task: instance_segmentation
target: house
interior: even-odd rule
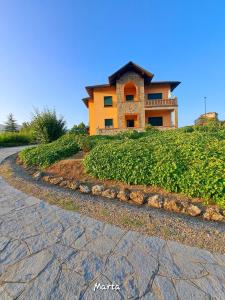
[[[208,121],[219,121],[218,117],[218,113],[214,112],[210,112],[200,115],[200,117],[196,120],[195,121],[195,125],[203,125],[208,123]]]
[[[115,134],[122,131],[133,130],[143,131],[147,125],[151,125],[161,129],[169,129],[178,127],[178,105],[177,98],[172,96],[171,92],[181,83],[177,81],[152,81],[154,74],[131,62],[129,62],[109,77],[109,83],[105,84],[89,86],[86,87],[89,97],[82,99],[89,111],[89,129],[90,135],[109,134]]]

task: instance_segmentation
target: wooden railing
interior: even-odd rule
[[[177,106],[177,97],[169,99],[155,100],[150,100],[146,99],[145,102],[145,107],[149,107],[166,106]]]

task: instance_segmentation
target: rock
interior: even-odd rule
[[[51,178],[51,176],[47,175],[45,176],[43,176],[42,180],[46,182],[49,182]]]
[[[166,199],[164,202],[164,207],[167,211],[168,210],[176,212],[180,212],[182,211],[184,207],[182,203],[180,202],[179,201]]]
[[[201,214],[201,210],[198,206],[191,204],[187,207],[186,211],[189,215],[193,216],[197,216]]]
[[[101,195],[104,197],[110,198],[111,199],[116,198],[117,193],[116,193],[115,189],[105,189],[107,190],[103,191]]]
[[[209,220],[218,221],[222,221],[224,218],[222,214],[220,212],[218,207],[214,206],[209,206],[211,207],[207,207],[205,212],[203,216],[204,219]]]
[[[94,185],[92,188],[92,194],[95,195],[101,195],[104,189],[104,186],[102,185]]]
[[[71,189],[76,190],[79,188],[80,184],[80,182],[78,181],[69,181],[68,179],[67,184],[66,186]]]
[[[148,198],[148,206],[150,206],[156,208],[162,208],[163,206],[164,199],[163,196],[157,194],[149,197]]]
[[[91,190],[87,185],[81,184],[79,186],[79,191],[83,193],[90,193],[91,191]]]
[[[49,182],[52,184],[57,185],[61,182],[63,181],[63,177],[54,177],[50,178]]]
[[[117,198],[121,201],[129,201],[130,197],[130,191],[127,189],[122,189],[124,190],[120,190],[117,195]]]
[[[62,180],[64,181],[60,182],[59,186],[62,187],[66,187],[68,182],[66,181],[68,180]]]
[[[145,197],[144,193],[143,193],[140,191],[134,191],[130,193],[130,199],[134,202],[138,204],[144,204],[145,202]]]
[[[33,178],[38,181],[39,180],[44,176],[44,172],[40,172],[42,171],[38,172],[37,172],[33,174]]]

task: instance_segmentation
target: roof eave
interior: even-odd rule
[[[137,72],[138,73],[144,78],[146,82],[151,82],[152,79],[154,75],[150,72],[137,65],[131,61],[129,62],[121,68],[108,77],[109,81],[109,82],[111,85],[115,84],[116,81],[119,76],[120,78],[120,76],[131,68],[135,69]]]

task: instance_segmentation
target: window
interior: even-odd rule
[[[127,123],[127,127],[134,127],[134,121],[135,120],[131,119],[126,121]]]
[[[133,101],[134,99],[134,95],[126,95],[126,101]]]
[[[148,94],[148,99],[151,100],[156,100],[164,98],[161,96],[163,96],[162,93],[152,93]]]
[[[148,124],[154,126],[163,126],[163,118],[161,117],[149,117],[148,120]]]
[[[105,119],[105,127],[108,128],[113,127],[113,119]]]
[[[104,96],[104,107],[107,107],[112,106],[112,96]]]

